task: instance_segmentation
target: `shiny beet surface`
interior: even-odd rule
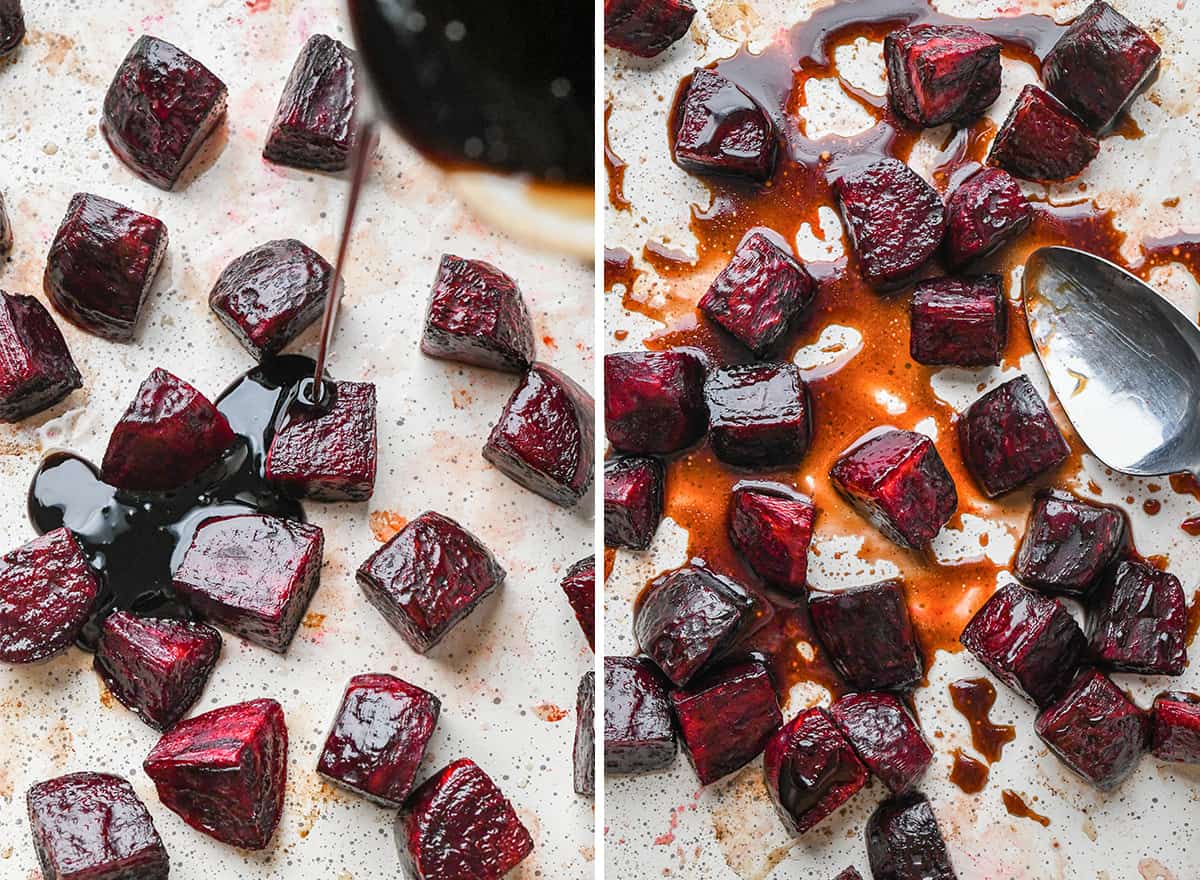
[[[1000,276],[990,274],[970,277],[942,277],[919,282],[914,292],[910,312],[910,354],[916,362],[928,365],[983,366],[1000,364],[1008,337],[1008,308]]]
[[[729,532],[730,540],[757,574],[773,586],[792,593],[802,593],[807,585],[808,549],[811,543],[817,510],[808,499],[780,484],[743,482],[735,486],[730,505]]]
[[[642,351],[606,354],[604,361],[605,405],[605,428],[607,438],[615,449],[631,453],[669,453],[685,448],[703,436],[707,429],[708,417],[704,396],[705,365],[698,355],[689,351]]]
[[[1186,692],[1163,692],[1155,698],[1152,711],[1152,753],[1160,760],[1193,764],[1200,764],[1200,696]]]
[[[1153,675],[1180,675],[1187,664],[1188,607],[1180,582],[1175,576],[1138,561],[1123,561],[1093,593],[1090,604],[1089,627],[1091,649],[1099,665],[1112,670]]]
[[[72,358],[61,332],[46,308],[35,297],[10,294],[0,290],[0,422],[15,422],[51,407],[82,385],[82,378]]]
[[[1031,84],[1024,87],[994,139],[987,161],[1020,178],[1041,182],[1063,181],[1075,178],[1099,153],[1099,143],[1080,121],[1055,98],[1038,87]]]
[[[662,516],[663,502],[664,467],[659,460],[648,456],[631,456],[612,459],[606,462],[604,470],[604,537],[606,546],[645,550],[652,542]]]
[[[302,49],[288,77],[271,123],[262,155],[269,161],[298,168],[339,172],[347,167],[355,136],[356,80],[353,52],[341,42],[322,34],[313,34]]]
[[[1084,501],[1064,491],[1048,490],[1037,494],[1014,564],[1014,572],[1021,581],[1044,590],[1076,596],[1086,596],[1128,541],[1125,516],[1120,509]]]
[[[947,227],[943,251],[950,266],[960,267],[990,254],[1017,237],[1030,225],[1034,210],[1017,182],[1003,168],[985,167],[970,176],[955,189],[947,203]]]
[[[924,675],[923,660],[914,633],[902,584],[895,579],[833,593],[813,593],[809,599],[809,610],[814,628],[834,667],[854,690],[904,690],[915,686]]]
[[[958,25],[919,25],[894,31],[885,38],[884,48],[890,105],[904,117],[924,127],[932,127],[948,122],[966,123],[977,117],[999,97],[1001,81],[1000,42],[970,27]]]
[[[643,58],[652,58],[662,53],[686,34],[696,13],[696,9],[690,0],[604,0],[604,42],[608,46],[626,51]]]
[[[582,676],[577,692],[576,711],[576,727],[572,754],[573,766],[573,786],[576,794],[591,797],[595,791],[595,748],[594,725],[595,701],[595,671],[589,671]]]
[[[22,7],[22,0],[0,0],[0,59],[14,51],[21,44],[26,32]]]
[[[848,867],[833,880],[862,880],[861,874],[854,867]]]
[[[880,805],[869,818],[865,832],[869,861],[874,880],[956,880],[956,876],[935,816],[926,797],[919,793],[909,793],[889,800]]]
[[[856,693],[839,698],[830,708],[830,714],[868,769],[883,782],[893,794],[899,794],[911,788],[924,774],[934,755],[915,721],[898,698],[888,693]]]
[[[637,657],[605,657],[604,662],[604,725],[605,769],[607,773],[646,773],[666,768],[674,761],[677,747],[672,709],[662,677],[649,660]]]
[[[679,94],[673,114],[674,128],[673,158],[685,170],[696,174],[740,177],[762,182],[770,178],[774,171],[777,147],[774,126],[767,113],[736,84],[714,70],[697,67],[686,87]]]
[[[577,561],[569,568],[561,583],[562,588],[590,647],[594,650],[594,636],[596,619],[595,610],[595,571],[594,558],[590,556]]]
[[[797,368],[792,363],[764,363],[738,366],[715,370],[706,379],[704,390],[709,416],[709,441],[717,457],[726,463],[748,467],[768,467],[796,462],[807,452],[811,440],[812,420],[808,389]]]

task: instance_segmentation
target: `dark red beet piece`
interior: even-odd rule
[[[1102,0],[1095,0],[1070,26],[1043,60],[1041,71],[1046,88],[1077,115],[1096,133],[1102,134],[1108,131],[1137,95],[1147,88],[1157,76],[1161,49],[1151,37]]]
[[[817,291],[816,283],[808,272],[792,255],[763,233],[754,233],[743,241],[699,302],[698,309],[758,355],[764,354],[787,330],[791,321],[811,303]]]
[[[517,483],[563,507],[575,507],[592,485],[594,470],[594,400],[584,389],[564,374],[544,364],[535,363],[507,402],[483,450],[483,457]]]
[[[638,774],[667,768],[674,761],[677,747],[671,706],[661,676],[647,659],[633,657],[605,657],[604,662],[605,683],[604,706],[605,771],[609,773]]]
[[[862,880],[861,874],[854,867],[848,867],[833,880]]]
[[[910,354],[916,362],[928,365],[953,365],[966,367],[999,365],[1008,336],[1008,308],[999,274],[967,277],[941,277],[920,282],[916,285],[911,305]]]
[[[445,254],[441,259],[427,311],[421,349],[426,355],[509,372],[523,373],[533,363],[535,347],[533,328],[526,303],[515,281],[497,268],[485,262]]]
[[[1186,692],[1165,692],[1155,697],[1152,713],[1152,753],[1160,760],[1193,764],[1200,764],[1200,696]]]
[[[1101,665],[1112,670],[1145,674],[1180,675],[1187,664],[1188,607],[1180,582],[1174,575],[1138,561],[1124,561],[1118,565],[1092,597],[1089,624],[1091,650]]]
[[[38,783],[27,792],[28,814],[34,845],[45,880],[167,880],[169,873],[169,858],[150,815],[130,784],[119,776],[81,771]]]
[[[807,583],[808,549],[812,541],[816,509],[810,501],[784,486],[778,484],[742,482],[735,486],[732,497],[729,527],[730,539],[755,572],[772,585],[793,593],[802,593]]]
[[[895,579],[833,593],[814,593],[809,598],[809,610],[815,631],[828,652],[831,662],[852,688],[858,690],[903,690],[915,686],[924,675],[923,660],[915,638],[902,584]]]
[[[132,342],[138,318],[168,244],[167,229],[160,220],[99,196],[78,192],[72,199],[49,250],[43,282],[46,295],[61,314],[85,331],[109,340],[121,342]]]
[[[778,814],[791,831],[806,833],[840,807],[865,785],[869,773],[824,709],[815,707],[801,713],[779,730],[767,744],[764,757],[764,773],[769,794]]]
[[[1024,87],[993,141],[987,161],[1004,169],[1017,177],[1040,182],[1066,181],[1080,174],[1099,152],[1099,142],[1076,117],[1052,96],[1031,83]]]
[[[1086,502],[1069,493],[1057,490],[1038,492],[1014,565],[1014,572],[1021,581],[1044,590],[1075,596],[1085,596],[1125,545],[1127,533],[1124,514],[1117,508]]]
[[[0,662],[22,664],[43,660],[64,650],[74,642],[88,618],[100,590],[95,574],[71,532],[65,527],[49,532],[4,555],[0,569]]]
[[[808,388],[795,365],[790,363],[765,363],[730,367],[713,371],[706,380],[704,390],[709,416],[709,441],[717,457],[726,463],[749,467],[769,467],[796,462],[807,452],[811,437],[811,414]]]
[[[1033,214],[1032,207],[1015,180],[1001,168],[985,167],[973,174],[956,188],[947,203],[947,225],[944,247],[945,256],[950,266],[959,267],[990,254],[1022,233],[1030,224]]]
[[[914,792],[896,797],[882,803],[869,818],[865,832],[868,854],[873,880],[956,880],[956,876],[934,813],[926,797],[922,794]]]
[[[606,45],[646,58],[651,58],[660,54],[680,39],[687,31],[697,10],[689,0],[604,0],[604,41]]]
[[[595,748],[594,725],[595,701],[595,671],[589,671],[582,676],[577,693],[576,710],[577,721],[573,749],[573,786],[577,794],[590,797],[595,793]]]
[[[172,44],[144,34],[134,45],[119,67],[104,99],[101,129],[114,153],[134,172],[157,187],[171,189],[210,132],[215,128],[225,112],[227,93],[224,83],[202,64]]]
[[[893,31],[885,37],[884,46],[890,104],[897,112],[918,125],[932,127],[948,122],[965,123],[976,117],[989,107],[999,95],[1001,84],[1000,44],[995,39],[970,27],[958,25],[918,25]]]
[[[161,802],[196,829],[224,843],[252,851],[266,848],[275,830],[283,807],[287,768],[288,736],[282,708],[275,700],[261,699],[223,707],[180,722],[162,737],[145,760],[142,768],[155,784]]]
[[[0,59],[16,50],[23,40],[26,32],[21,0],[0,0]]]
[[[761,182],[768,180],[773,174],[776,157],[776,136],[773,123],[764,110],[740,87],[715,70],[696,68],[685,90],[680,93],[675,111],[674,156],[676,162],[687,171],[698,174],[742,177]]]
[[[124,611],[118,611],[105,618],[94,658],[94,666],[111,693],[123,704],[153,728],[163,731],[177,723],[197,701],[220,655],[222,641],[218,631],[204,624],[186,621],[137,617]]]
[[[1016,583],[1010,583],[999,588],[970,620],[960,636],[961,643],[1001,681],[1043,706],[1064,690],[1074,678],[1086,651],[1086,639],[1075,620],[1062,604]]]
[[[425,512],[410,522],[358,569],[357,580],[368,599],[416,652],[426,653],[504,581],[505,572],[488,549],[454,520],[433,512]]]
[[[594,558],[589,556],[578,561],[569,568],[561,584],[564,591],[590,647],[594,650],[595,612],[595,571]]]
[[[413,787],[418,769],[435,728],[440,712],[440,700],[431,693],[388,674],[361,674],[350,680],[318,761],[317,772],[332,782],[383,806],[401,807]]]
[[[1039,737],[1074,771],[1086,781],[1103,791],[1113,790],[1132,772],[1147,747],[1149,728],[1148,717],[1115,684],[1100,672],[1090,671],[1081,675],[1060,699],[1043,710],[1036,719],[1035,729]]]
[[[956,487],[933,443],[927,436],[914,432],[889,429],[869,437],[842,454],[831,469],[830,476],[837,490],[888,538],[905,547],[925,548],[955,512],[958,501]]]
[[[924,774],[932,759],[932,752],[915,721],[898,698],[888,693],[860,693],[843,696],[832,705],[829,712],[867,768],[883,782],[893,794],[899,794],[911,788]]]
[[[0,421],[15,422],[53,406],[82,385],[82,378],[73,360],[61,333],[47,309],[35,297],[10,294],[0,290]]]
[[[347,167],[355,136],[356,84],[354,53],[344,44],[323,34],[314,34],[307,41],[290,72],[270,127],[263,153],[264,159],[295,168],[340,171]]]
[[[665,473],[662,463],[653,457],[643,456],[631,456],[608,460],[604,470],[604,529],[606,546],[644,550],[650,546],[662,516]]]
[[[323,257],[297,239],[283,239],[260,245],[232,261],[219,276],[209,296],[209,307],[245,348],[258,358],[279,353],[320,316],[332,280],[333,268]]]
[[[993,389],[978,399],[958,418],[957,429],[961,453],[968,469],[989,497],[996,497],[1025,484],[1062,463],[1070,455],[1070,449],[1044,402],[1028,378],[1021,375]]]
[[[705,365],[696,354],[686,351],[643,351],[606,354],[604,361],[605,405],[605,425],[607,440],[619,451],[638,454],[667,453],[683,449],[698,440],[707,430],[708,416],[704,395]]]

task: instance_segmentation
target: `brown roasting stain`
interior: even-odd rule
[[[627,293],[632,291],[634,284],[641,273],[634,267],[632,255],[624,249],[613,249],[605,247],[604,256],[604,283],[606,292],[610,292],[615,285],[622,285]]]
[[[302,624],[306,629],[318,629],[323,627],[327,615],[315,612],[308,612],[303,619]]]
[[[1044,827],[1049,827],[1050,823],[1049,818],[1034,811],[1017,792],[1005,788],[1001,794],[1006,810],[1010,815],[1021,818],[1027,818],[1040,824]]]
[[[32,30],[27,33],[26,42],[30,45],[44,46],[45,50],[40,63],[46,68],[47,72],[54,73],[61,67],[67,56],[75,47],[75,41],[67,35],[44,31]]]
[[[973,748],[990,763],[994,763],[1001,758],[1004,746],[1016,738],[1015,728],[1011,725],[992,723],[989,714],[997,696],[995,688],[987,678],[957,680],[948,686],[953,706],[967,719],[971,729]]]
[[[544,703],[534,707],[533,711],[541,720],[550,723],[557,723],[567,717],[569,713],[560,707],[552,703]]]
[[[371,512],[369,516],[370,527],[375,538],[382,543],[386,543],[407,525],[408,519],[390,510],[377,510]]]

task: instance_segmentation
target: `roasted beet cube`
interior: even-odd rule
[[[891,540],[909,548],[922,548],[928,545],[957,509],[957,493],[955,485],[933,443],[927,436],[914,432],[888,429],[874,434],[842,454],[831,469],[830,475],[836,488],[870,521]]]
[[[260,245],[232,261],[219,276],[209,296],[209,307],[245,348],[258,358],[279,353],[320,316],[332,281],[333,269],[325,259],[302,242],[294,239],[283,239]]]
[[[594,475],[594,400],[584,389],[564,374],[544,364],[535,362],[507,402],[483,449],[483,457],[517,483],[563,507],[575,507],[589,490]]]
[[[116,73],[104,99],[101,129],[114,153],[132,170],[150,183],[165,189],[172,188],[205,139],[216,126],[225,112],[227,93],[224,83],[202,64],[172,44],[144,34],[133,46]]]
[[[716,278],[698,304],[701,311],[757,354],[761,355],[786,332],[791,321],[810,304],[816,293],[816,284],[805,268],[788,252],[762,233],[754,233],[741,243],[728,264]]]
[[[577,694],[576,711],[576,727],[573,750],[573,783],[575,792],[580,795],[591,797],[595,791],[595,748],[594,725],[595,701],[595,671],[588,671],[581,679]]]
[[[1151,84],[1157,75],[1161,49],[1151,37],[1102,0],[1095,0],[1070,26],[1043,60],[1041,71],[1046,88],[1098,134],[1106,133],[1136,96]]]
[[[1092,597],[1089,620],[1090,643],[1092,652],[1101,665],[1113,670],[1146,674],[1180,675],[1187,664],[1188,607],[1180,582],[1175,576],[1138,561],[1124,561],[1119,564]]]
[[[452,519],[433,512],[426,512],[410,522],[358,569],[357,580],[369,600],[415,651],[425,654],[485,598],[503,583],[505,572],[490,551],[474,536]]]
[[[123,611],[116,611],[104,620],[93,664],[110,691],[119,701],[153,727],[161,731],[168,729],[181,719],[198,699],[219,657],[222,643],[218,632],[206,624],[166,619],[140,618]]]
[[[766,745],[764,759],[764,773],[769,794],[782,820],[794,832],[805,833],[840,807],[865,785],[870,774],[824,709],[815,707],[801,713],[776,732]]]
[[[21,43],[25,35],[25,26],[21,0],[0,0],[0,59],[14,51]]]
[[[1022,233],[1032,221],[1033,209],[1015,180],[1001,168],[985,167],[973,174],[956,188],[947,203],[947,226],[944,247],[946,259],[951,266],[959,267],[988,255]]]
[[[265,849],[273,835],[282,810],[286,783],[288,738],[282,707],[272,699],[260,699],[216,709],[178,723],[157,742],[142,766],[155,785],[161,802],[194,828],[222,842],[248,850]]]
[[[897,112],[918,125],[932,127],[948,122],[965,123],[981,114],[999,97],[1001,82],[1000,42],[966,25],[918,25],[893,31],[885,37],[884,46],[890,104]]]
[[[1149,725],[1147,716],[1110,680],[1100,672],[1089,671],[1082,674],[1059,700],[1046,707],[1037,717],[1035,727],[1038,736],[1079,776],[1103,791],[1113,790],[1132,772],[1148,744]]]
[[[337,784],[383,806],[400,807],[413,787],[417,772],[438,719],[441,700],[426,691],[388,674],[363,674],[351,678],[317,764],[318,773]]]
[[[830,713],[862,761],[873,774],[880,778],[893,794],[899,794],[911,788],[924,774],[932,759],[932,752],[916,723],[897,697],[886,693],[847,694],[832,705]]]
[[[60,313],[83,330],[109,340],[127,342],[132,340],[140,311],[153,282],[168,243],[167,229],[160,220],[87,192],[74,195],[49,250],[43,282],[45,293]]]
[[[729,529],[729,538],[756,573],[774,586],[796,593],[802,592],[807,584],[808,549],[812,540],[816,509],[809,500],[780,484],[758,483],[738,483],[732,495]]]
[[[869,818],[865,832],[869,862],[874,880],[957,880],[935,816],[927,798],[922,794],[913,792],[896,797],[881,804]]]
[[[895,579],[834,593],[815,593],[810,596],[809,609],[813,626],[833,665],[854,690],[900,690],[914,687],[924,675],[922,655],[916,641],[902,584]]]
[[[366,501],[372,496],[376,474],[376,387],[371,383],[337,382],[328,384],[331,402],[316,407],[300,401],[292,402],[274,436],[266,458],[265,477],[297,497],[321,501]]]
[[[606,45],[646,58],[655,57],[679,40],[687,31],[697,10],[689,0],[604,0],[604,41]]]
[[[1046,590],[1076,596],[1085,596],[1126,543],[1125,515],[1117,508],[1086,502],[1066,492],[1051,490],[1038,493],[1014,565],[1014,572],[1022,582]]]
[[[441,259],[426,315],[420,350],[431,356],[509,372],[523,373],[533,363],[535,346],[532,322],[523,296],[515,281],[497,268],[485,262],[445,254]]]
[[[298,168],[337,171],[346,169],[355,137],[356,79],[353,52],[344,44],[323,34],[314,34],[306,42],[289,75],[271,124],[263,155],[269,161]]]
[[[149,812],[126,780],[118,776],[81,771],[36,784],[27,793],[28,815],[35,848],[45,880],[167,880],[169,873],[169,859]]]
[[[811,437],[811,415],[808,389],[796,366],[790,363],[765,363],[737,366],[713,371],[706,380],[704,390],[709,416],[709,441],[717,457],[726,463],[748,467],[770,467],[797,462],[808,449]]]
[[[901,286],[910,280],[938,249],[946,229],[946,213],[940,196],[928,183],[904,163],[892,158],[885,158],[839,177],[835,182],[834,188],[851,243],[857,256],[861,274],[872,287],[885,290]]]
[[[594,635],[596,619],[595,612],[595,569],[594,558],[589,556],[578,561],[569,568],[561,584],[563,590],[590,647],[594,650]]]
[[[1155,697],[1152,713],[1152,752],[1160,760],[1193,764],[1200,764],[1200,696],[1186,692],[1165,692]]]
[[[204,618],[253,643],[283,654],[288,649],[319,583],[324,544],[322,529],[313,525],[257,514],[209,518],[200,524],[174,576],[174,587]]]
[[[701,784],[706,785],[740,768],[760,754],[783,721],[776,693],[766,667],[757,661],[739,664],[696,679],[688,688],[673,690],[670,695],[682,738]]]
[[[631,657],[606,657],[604,661],[605,682],[604,705],[605,770],[609,773],[645,773],[667,768],[674,760],[677,750],[672,711],[665,686],[658,672],[647,659]]]
[[[1099,153],[1099,142],[1076,117],[1052,96],[1036,86],[1029,84],[1024,87],[993,141],[987,161],[1004,169],[1017,177],[1040,182],[1065,181],[1077,176]]]
[[[34,297],[9,294],[0,290],[0,421],[15,422],[53,406],[73,391],[82,386],[82,379],[58,327],[45,307]]]
[[[606,546],[643,550],[649,547],[657,530],[663,511],[663,491],[665,475],[662,463],[651,456],[631,456],[608,460],[604,470],[604,526]]]
[[[972,277],[941,277],[920,282],[916,286],[911,304],[910,353],[916,362],[928,365],[952,365],[970,367],[1000,364],[1008,333],[1008,310],[1000,276],[990,274]]]
[[[1062,604],[1016,583],[1008,583],[996,591],[966,625],[960,637],[960,642],[999,679],[1043,706],[1064,690],[1074,677],[1086,652],[1086,639],[1075,620]]]
[[[670,453],[689,446],[701,437],[707,429],[708,415],[704,397],[705,365],[696,354],[686,351],[643,351],[606,354],[604,361],[606,437],[616,450],[635,454]]]
[[[0,569],[0,662],[20,664],[36,662],[57,654],[73,643],[88,619],[100,590],[95,574],[71,532],[65,527],[51,531],[4,555]]]
[[[996,497],[1025,484],[1062,463],[1070,455],[1070,449],[1044,402],[1028,377],[1021,375],[993,389],[978,399],[958,419],[957,428],[961,452],[968,469],[989,497]]]
[[[686,89],[680,92],[675,110],[674,159],[681,167],[692,173],[741,177],[762,182],[772,177],[776,156],[776,136],[773,123],[763,108],[736,84],[715,70],[696,68]]]
[[[853,867],[848,867],[833,880],[862,880],[861,874]]]

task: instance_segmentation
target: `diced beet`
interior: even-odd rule
[[[368,599],[416,652],[425,654],[504,581],[505,572],[490,551],[474,536],[452,519],[433,512],[426,512],[410,522],[358,569],[357,580]]]
[[[43,282],[46,295],[60,313],[83,330],[106,339],[121,342],[132,342],[138,318],[167,248],[169,234],[161,221],[105,198],[87,193],[77,193],[73,197],[49,250]]]
[[[1073,114],[1051,95],[1031,83],[1024,87],[993,141],[987,161],[1004,169],[1017,177],[1040,182],[1064,181],[1075,178],[1099,153],[1099,142]]]
[[[60,331],[47,309],[35,297],[10,294],[0,290],[0,421],[15,422],[53,406],[82,385],[82,379]]]
[[[0,0],[0,59],[16,50],[23,40],[26,32],[21,0]]]
[[[608,460],[604,470],[604,526],[606,546],[644,550],[650,546],[662,516],[665,473],[662,463],[657,459],[647,456],[630,456]]]
[[[1112,670],[1145,674],[1180,675],[1187,664],[1188,607],[1180,582],[1175,576],[1138,561],[1124,561],[1119,564],[1092,597],[1089,624],[1091,650],[1101,665]]]
[[[29,789],[27,796],[28,817],[35,847],[44,880],[168,880],[169,858],[149,813],[129,783],[119,776],[80,771],[39,783]]]
[[[725,268],[720,272],[698,304],[701,311],[758,355],[764,354],[787,330],[791,321],[810,304],[817,292],[816,282],[795,258],[763,233],[754,233],[742,242]]]
[[[802,593],[807,584],[808,549],[812,541],[816,509],[809,500],[780,484],[742,482],[735,486],[732,497],[729,530],[730,539],[755,572],[772,585],[793,593]]]
[[[356,83],[354,53],[341,42],[322,34],[313,34],[304,45],[290,73],[271,123],[263,154],[266,160],[296,168],[338,171],[346,169],[355,137]]]
[[[428,355],[483,367],[519,373],[525,372],[533,362],[535,349],[533,327],[525,300],[515,281],[494,266],[483,261],[466,259],[446,254],[441,259],[426,315],[421,350]]]
[[[332,782],[383,806],[400,807],[414,786],[417,772],[435,728],[440,712],[440,700],[431,693],[388,674],[362,674],[351,678],[316,765],[318,773]]]
[[[71,532],[65,527],[51,531],[4,555],[0,569],[0,662],[22,664],[43,660],[64,650],[74,642],[86,622],[100,591],[100,586],[90,565]]]
[[[325,259],[305,244],[295,239],[273,240],[255,248],[232,261],[219,276],[209,296],[209,307],[245,348],[258,358],[279,353],[320,316],[332,281],[333,268]]]
[[[957,428],[961,452],[968,469],[989,497],[996,497],[1025,484],[1062,463],[1070,455],[1070,449],[1044,402],[1026,375],[1020,375],[988,392],[973,403],[958,419]]]
[[[13,230],[2,193],[0,193],[0,257],[5,257],[11,252],[14,243]],[[2,8],[5,0],[0,0],[0,15],[3,15]],[[0,20],[0,30],[4,23]]]
[[[117,70],[104,99],[101,129],[113,152],[134,172],[151,183],[165,189],[172,188],[205,139],[216,126],[225,112],[227,93],[225,84],[202,64],[172,44],[144,34],[136,42]]]
[[[1001,82],[1000,42],[970,27],[958,25],[917,25],[896,30],[885,36],[884,47],[890,104],[895,110],[911,121],[925,127],[933,127],[947,122],[966,123],[981,114],[999,97]]]
[[[870,436],[841,455],[831,469],[830,476],[838,491],[882,532],[893,541],[910,548],[925,548],[955,512],[958,499],[955,485],[932,441],[926,436],[916,432],[889,429]]]
[[[880,778],[893,794],[899,794],[911,788],[924,774],[932,759],[932,752],[916,723],[897,697],[886,693],[860,693],[843,696],[832,705],[830,713],[862,761],[873,774]]]
[[[533,841],[511,804],[488,775],[470,759],[460,759],[439,770],[415,792],[406,809],[396,820],[395,833],[402,864],[407,876],[417,880],[500,880],[528,856],[533,848]]]
[[[888,580],[835,593],[813,593],[809,600],[809,610],[814,628],[833,665],[854,690],[903,690],[915,686],[924,675],[923,660],[914,633],[902,584],[897,580]]]
[[[1062,604],[1016,583],[1008,583],[997,590],[965,626],[960,638],[961,643],[1001,681],[1043,706],[1064,690],[1074,678],[1086,651],[1086,639],[1075,620]]]
[[[1089,503],[1061,490],[1047,490],[1037,494],[1014,565],[1014,572],[1023,582],[1041,589],[1076,596],[1085,596],[1126,543],[1125,515],[1118,508]]]
[[[840,807],[865,785],[870,774],[824,709],[816,706],[801,713],[776,732],[766,745],[764,759],[764,773],[769,794],[777,812],[789,829],[801,833],[807,832]]]
[[[1160,760],[1193,764],[1200,764],[1200,696],[1186,692],[1165,692],[1155,697],[1152,713],[1152,752]]]
[[[1000,275],[989,274],[969,277],[941,277],[920,282],[916,285],[911,305],[910,354],[916,362],[928,365],[952,365],[970,367],[1000,364],[1008,333],[1008,310]]]
[[[186,621],[137,617],[124,611],[118,611],[109,615],[103,623],[93,664],[110,691],[119,701],[152,727],[163,732],[179,721],[197,701],[220,655],[222,641],[218,631],[204,624]]]
[[[850,240],[857,257],[861,274],[871,286],[881,290],[893,289],[907,283],[935,253],[942,241],[947,225],[945,209],[940,196],[928,183],[904,163],[892,158],[885,158],[840,177],[835,181],[834,188]]]
[[[564,591],[590,647],[594,650],[594,635],[596,619],[595,610],[595,569],[594,558],[589,556],[578,561],[569,568],[561,584]]]
[[[969,177],[954,190],[947,203],[947,225],[944,248],[947,261],[951,266],[960,267],[990,254],[1022,233],[1030,224],[1033,214],[1032,207],[1015,180],[1003,168],[985,167]]]
[[[853,867],[848,867],[833,880],[862,880],[861,874]]]
[[[696,68],[685,90],[679,94],[675,110],[674,159],[684,170],[698,174],[742,177],[761,182],[768,180],[774,172],[777,147],[774,125],[764,110],[739,86],[714,69]]]
[[[604,40],[606,45],[646,58],[655,57],[679,40],[688,30],[697,10],[689,0],[604,0]]]
[[[672,711],[665,686],[658,672],[648,660],[636,657],[606,657],[604,661],[605,684],[604,695],[604,709],[605,769],[607,773],[638,774],[664,769],[674,761],[677,748]]]
[[[685,689],[674,689],[670,695],[678,725],[689,756],[702,785],[707,785],[740,768],[760,754],[783,721],[776,693],[767,669],[762,663],[749,661],[697,678]]]
[[[926,797],[922,794],[913,792],[896,797],[881,804],[869,818],[865,832],[869,862],[874,880],[956,880],[956,876],[934,813]]]
[[[704,397],[705,365],[693,352],[675,350],[628,352],[605,354],[604,364],[606,437],[616,450],[636,454],[669,453],[688,447],[707,431],[708,415]]]
[[[373,495],[376,472],[377,447],[376,430],[376,393],[374,384],[350,382],[326,383],[333,400],[318,407],[298,400],[291,404],[271,443],[266,460],[265,477],[296,497],[322,501],[366,501]]]
[[[215,709],[177,724],[157,742],[142,766],[155,785],[161,802],[194,828],[222,842],[248,850],[259,850],[267,847],[281,816],[286,785],[288,737],[282,707],[272,699],[260,699]]]
[[[709,441],[717,457],[726,463],[749,467],[772,467],[796,462],[808,451],[811,438],[811,413],[808,389],[797,367],[790,363],[764,363],[730,367],[713,371],[706,380],[704,390],[709,416]]]
[[[1043,710],[1036,719],[1035,729],[1039,737],[1074,771],[1085,780],[1103,791],[1113,790],[1132,772],[1148,744],[1149,725],[1147,716],[1110,680],[1100,672],[1090,671],[1082,674],[1060,699]]]
[[[1151,37],[1102,0],[1095,0],[1070,26],[1043,60],[1041,70],[1043,80],[1048,90],[1076,114],[1096,133],[1102,134],[1108,131],[1136,96],[1148,87],[1157,76],[1161,49]]]
[[[582,676],[577,693],[576,712],[577,719],[573,750],[573,783],[575,792],[580,795],[591,797],[595,791],[595,748],[594,725],[595,701],[595,671],[589,671]]]
[[[575,507],[588,492],[594,476],[594,400],[584,389],[560,371],[541,363],[534,363],[507,402],[483,449],[484,458],[517,483],[563,507]]]

